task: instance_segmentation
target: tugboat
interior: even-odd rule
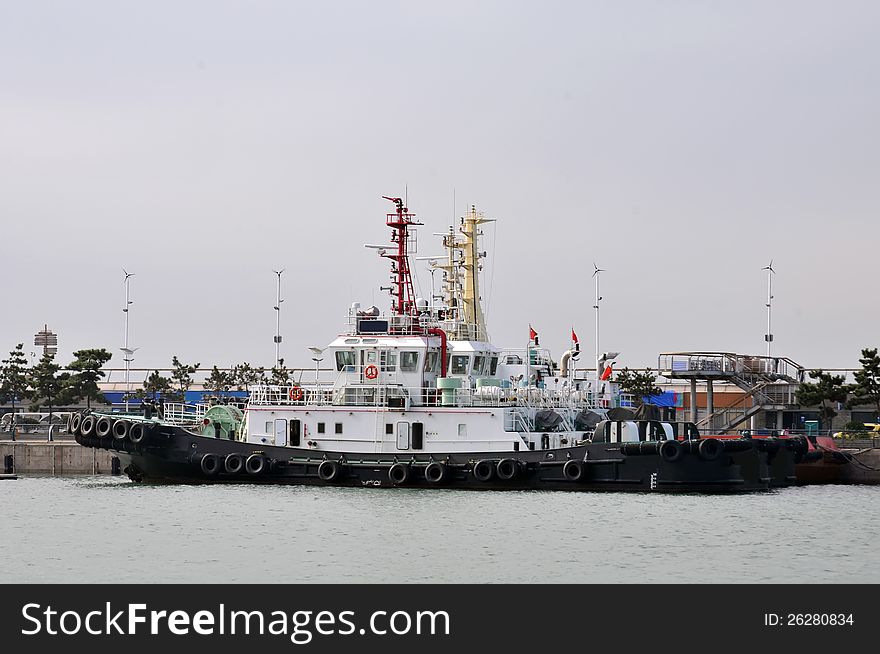
[[[246,407],[165,405],[156,416],[148,407],[141,416],[82,412],[71,416],[70,429],[83,446],[115,450],[132,481],[184,483],[268,483],[363,487],[676,492],[743,492],[767,490],[775,479],[793,477],[791,470],[773,471],[767,452],[750,439],[701,438],[694,425],[635,419],[618,413],[626,398],[600,379],[577,379],[570,364],[580,349],[574,344],[557,367],[532,330],[527,348],[505,351],[490,342],[480,301],[478,235],[486,219],[473,208],[443,236],[444,261],[433,264],[444,273],[444,301],[438,306],[415,295],[409,255],[417,221],[400,198],[385,197],[395,204],[385,221],[391,232],[391,245],[371,246],[391,264],[391,311],[384,316],[377,307],[350,306],[347,328],[325,348],[335,368],[332,380],[286,386],[264,385],[252,389]],[[785,442],[790,468],[802,443]]]

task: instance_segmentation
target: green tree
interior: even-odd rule
[[[816,382],[805,382],[800,385],[797,392],[797,401],[802,405],[819,407],[819,416],[823,429],[830,429],[832,420],[838,413],[831,404],[845,402],[851,387],[845,383],[845,376],[827,373],[821,370],[811,370],[808,376]]]
[[[138,389],[130,396],[141,401],[149,400],[154,402],[166,397],[172,392],[172,383],[169,378],[161,376],[158,370],[154,370],[146,379],[141,389]]]
[[[45,406],[50,414],[50,425],[53,408],[70,401],[67,391],[67,384],[70,377],[69,373],[59,373],[61,367],[54,362],[54,355],[44,354],[38,364],[28,370],[28,383],[32,391],[31,411],[36,411]]]
[[[633,395],[638,406],[642,406],[645,402],[645,400],[663,393],[662,389],[656,386],[656,381],[657,377],[649,367],[645,372],[639,372],[625,368],[618,372],[614,381],[618,384],[620,392]]]
[[[171,377],[177,385],[177,389],[169,393],[168,399],[172,399],[181,402],[185,402],[186,393],[193,384],[193,375],[200,369],[200,363],[192,364],[185,364],[180,362],[177,356],[173,356],[172,363],[173,368]]]
[[[243,390],[249,393],[249,386],[258,384],[262,378],[265,378],[265,371],[263,367],[253,368],[248,362],[244,362],[233,367],[231,373],[231,378],[230,383],[235,386],[237,390]]]
[[[30,396],[27,372],[27,359],[23,351],[23,344],[19,344],[10,353],[8,358],[3,360],[0,369],[0,403],[5,404],[10,402],[12,410],[12,418],[11,427],[13,441],[15,437],[15,409],[17,400],[25,401]]]
[[[219,398],[229,391],[232,384],[231,374],[219,370],[217,366],[213,366],[211,374],[206,379],[204,385],[206,389],[213,393]]]
[[[854,373],[855,383],[851,388],[852,395],[847,405],[850,408],[861,405],[873,405],[880,418],[880,359],[877,348],[866,348],[861,351],[863,357],[859,359],[862,369]]]
[[[283,358],[280,358],[276,366],[271,369],[271,384],[279,386],[287,386],[291,384],[291,372],[285,367]]]
[[[105,349],[82,349],[73,353],[74,361],[67,367],[74,372],[67,381],[66,389],[72,401],[86,400],[87,407],[91,408],[91,400],[105,404],[110,404],[98,387],[98,381],[107,375],[101,368],[112,358],[112,354]]]

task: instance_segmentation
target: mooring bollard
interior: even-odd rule
[[[14,474],[14,456],[11,454],[5,455],[4,460],[4,474]]]

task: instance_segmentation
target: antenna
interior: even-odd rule
[[[776,272],[773,267],[773,260],[771,259],[770,263],[761,270],[767,271],[767,280],[768,284],[766,308],[767,308],[767,330],[764,339],[766,343],[766,355],[769,359],[771,355],[771,345],[773,341],[773,336],[771,327],[772,323],[772,301],[774,297],[772,293],[772,277]]]
[[[134,274],[127,272],[123,267],[125,294],[125,304],[123,309],[124,315],[124,345],[121,349],[124,355],[125,369],[125,386],[126,390],[125,399],[125,408],[126,414],[129,410],[129,397],[131,393],[130,380],[130,369],[134,353],[138,348],[130,349],[129,342],[129,331],[130,305],[134,303],[130,298],[130,282]]]
[[[273,272],[277,277],[277,284],[276,303],[273,308],[276,312],[276,333],[274,337],[275,349],[275,365],[280,368],[281,365],[280,350],[280,345],[282,341],[282,337],[280,333],[280,311],[283,300],[281,297],[281,277],[285,270],[284,268]]]
[[[596,310],[595,317],[595,359],[597,382],[599,378],[599,363],[600,341],[600,302],[603,298],[600,294],[600,276],[605,270],[598,267],[594,261],[594,271],[592,276],[595,280],[595,303],[592,307]]]

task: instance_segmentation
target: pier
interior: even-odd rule
[[[3,464],[2,474],[7,475],[36,474],[63,475],[76,475],[119,474],[119,460],[109,451],[83,447],[73,441],[5,441],[0,441],[0,460]]]

